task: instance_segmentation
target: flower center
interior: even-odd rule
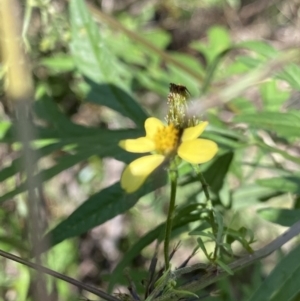
[[[163,154],[163,155],[167,155],[169,154],[176,149],[178,142],[179,137],[179,133],[178,129],[175,128],[173,124],[171,124],[158,129],[158,130],[154,137],[155,147],[157,152]]]

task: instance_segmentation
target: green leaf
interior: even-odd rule
[[[51,244],[52,246],[68,238],[77,236],[110,219],[129,210],[133,206],[137,203],[140,198],[146,194],[156,189],[165,185],[166,181],[166,174],[161,172],[158,168],[154,173],[138,191],[132,194],[127,194],[120,186],[119,182],[107,188],[106,188],[95,194],[88,199],[79,207],[65,220],[58,225],[48,234],[51,239]]]
[[[5,142],[4,139],[6,137],[7,133],[9,130],[11,126],[11,123],[10,122],[2,121],[4,122],[0,122],[0,141]]]
[[[300,262],[299,258],[300,250],[300,245],[299,245],[294,249],[282,259],[281,259],[277,265],[270,274],[261,285],[253,294],[247,301],[263,301],[270,300],[271,296],[273,296],[280,291],[284,291],[287,284],[290,285],[289,281],[293,280],[296,284],[298,288],[300,287],[298,282],[299,276],[296,278],[292,277],[295,272],[298,273],[300,268]],[[280,300],[289,300],[284,298]],[[289,292],[286,293],[289,294]]]
[[[60,111],[58,107],[51,98],[46,95],[42,95],[34,104],[34,110],[37,115],[43,120],[48,122],[49,127],[56,129],[59,133],[66,132],[72,134],[86,133],[88,128],[74,123],[64,114]],[[40,138],[44,138],[41,135]]]
[[[200,94],[199,93],[199,81],[192,76],[181,69],[172,65],[171,65],[169,66],[168,67],[168,74],[167,74],[169,83],[170,82],[179,83],[187,87],[190,93],[194,97],[195,97]],[[203,78],[204,74],[204,72],[203,68],[196,59],[188,55],[176,53],[173,53],[172,56],[175,60],[185,65],[199,74],[199,78]]]
[[[143,128],[145,120],[148,116],[147,115],[129,94],[117,86],[113,84],[98,84],[88,79],[86,79],[90,89],[87,95],[87,100],[96,104],[106,106],[120,113],[121,114],[130,118],[138,125]]]
[[[224,180],[226,177],[232,161],[234,156],[233,152],[228,152],[214,160],[210,167],[204,173],[204,177],[210,188],[214,193],[218,194],[222,188],[223,186]]]
[[[171,40],[171,36],[168,31],[163,30],[159,29],[156,28],[156,29],[150,31],[146,31],[143,35],[143,37],[153,43],[154,42],[155,42],[155,46],[161,48],[159,49],[163,49],[167,47]]]
[[[230,269],[231,268],[227,265],[222,261],[218,258],[214,261],[219,265],[217,266],[219,266],[230,275],[234,275],[234,272]]]
[[[230,105],[234,110],[235,112],[242,113],[252,113],[257,112],[257,109],[252,101],[243,97],[239,97],[237,98],[236,98],[231,101],[230,100]]]
[[[272,297],[270,301],[280,301],[285,300],[283,301],[288,301],[297,300],[293,298],[296,297],[300,292],[299,280],[300,278],[300,268],[299,266],[297,270],[296,270],[291,274],[289,274],[284,284],[284,286],[282,285],[280,290],[276,293],[276,295]]]
[[[24,265],[20,265],[19,267],[18,265],[18,281],[15,282],[14,287],[15,290],[18,296],[18,299],[21,300],[26,300],[27,297],[29,293],[31,281],[30,273],[29,269],[25,266]]]
[[[117,72],[119,68],[119,64],[115,58],[107,48],[104,38],[99,33],[100,30],[90,14],[83,0],[72,0],[70,3],[70,16],[72,40],[70,45],[75,64],[80,71],[86,76],[99,83],[102,82],[113,82],[120,77]]]
[[[208,45],[197,42],[192,43],[191,46],[195,49],[200,50],[204,55],[208,63],[211,64],[222,52],[226,50],[231,46],[231,42],[230,37],[228,31],[224,27],[218,26],[214,26],[209,29],[207,33],[208,39]]]
[[[234,150],[239,148],[244,147],[244,144],[239,141],[238,140],[238,139],[230,135],[228,137],[227,134],[222,135],[218,134],[217,134],[213,131],[207,131],[201,135],[201,138],[204,138],[215,141],[218,145],[220,149],[221,148],[228,151],[234,151]],[[218,132],[221,133],[221,132],[222,131]]]
[[[280,72],[277,76],[278,79],[280,79],[284,80],[290,84],[292,88],[293,88],[299,91],[300,89],[300,67],[294,64],[290,64],[286,66],[283,71]]]
[[[242,114],[234,117],[233,121],[237,123],[248,123],[252,127],[260,129],[268,130],[277,134],[284,137],[299,137],[300,129],[300,118],[296,115],[292,113],[268,112],[261,112],[256,114],[252,113]]]
[[[260,60],[256,58],[245,56],[240,56],[235,59],[239,64],[243,64],[246,68],[247,66],[249,71],[250,70],[256,68],[261,64],[261,60]]]
[[[284,150],[280,149],[279,147],[275,147],[268,145],[261,141],[260,137],[257,142],[256,140],[257,145],[263,150],[269,153],[270,152],[278,153],[282,155],[285,158],[289,160],[298,164],[300,164],[300,160],[299,156],[294,156],[290,154]]]
[[[50,154],[58,149],[62,149],[66,146],[72,145],[72,153],[57,158],[57,164],[50,168],[42,171],[36,176],[39,180],[37,182],[48,180],[64,170],[82,161],[86,160],[93,155],[97,155],[101,157],[113,157],[121,161],[130,162],[138,156],[126,152],[118,146],[118,142],[123,139],[141,136],[141,132],[134,130],[119,130],[113,131],[105,129],[90,128],[75,124],[66,117],[58,108],[50,98],[44,96],[35,102],[35,111],[39,117],[47,121],[50,128],[43,128],[39,127],[36,129],[37,135],[40,139],[56,139],[57,142],[40,149],[37,152],[37,157],[40,158]],[[0,179],[4,180],[14,175],[16,172],[21,170],[21,159],[16,159],[11,165],[0,171]],[[0,203],[12,198],[27,190],[26,181],[14,189],[8,192],[0,197]],[[12,125],[6,133],[4,139],[13,142],[17,140],[14,136],[15,129]]]
[[[282,192],[286,192],[300,194],[300,176],[281,176],[283,177],[264,179],[260,179],[256,181],[259,185],[266,187],[269,187]]]
[[[52,71],[54,73],[58,73],[69,72],[73,70],[74,70],[75,67],[73,59],[68,55],[61,53],[60,54],[56,54],[55,56],[47,58],[43,58],[40,62],[41,65],[46,67]]]
[[[12,162],[9,167],[3,168],[0,172],[0,182],[1,182],[11,177],[18,172],[22,172],[23,170],[22,162],[22,158],[19,157],[12,161]],[[54,151],[62,148],[63,144],[64,143],[53,143],[55,144],[48,145],[39,149],[36,153],[37,160],[38,159],[45,156],[46,156],[50,154]]]
[[[265,42],[259,41],[245,41],[240,43],[239,43],[235,46],[238,48],[246,48],[255,52],[267,58],[271,58],[277,55],[278,53],[278,52],[274,47],[269,44]]]
[[[245,184],[232,192],[232,209],[236,209],[263,201],[275,196],[279,194],[276,190],[266,187],[263,187],[259,185],[255,184]]]
[[[119,147],[117,143],[122,139],[130,138],[132,131],[130,130],[121,131],[99,130],[91,129],[91,132],[81,133],[82,135],[66,137],[61,140],[67,145],[71,143],[77,144],[77,146],[74,150],[75,153],[65,155],[57,158],[57,164],[47,169],[42,171],[36,175],[38,184],[42,180],[43,182],[48,180],[65,170],[81,162],[86,160],[92,156],[97,155],[101,157],[113,157],[119,160],[127,163],[138,157],[136,154],[131,154],[126,152]],[[13,190],[1,196],[0,197],[0,203],[5,201],[27,190],[26,181]],[[0,177],[7,177],[12,174],[16,167],[17,162],[12,166],[7,168],[0,172]],[[55,144],[48,147],[49,149],[54,150],[62,147],[62,144]]]
[[[77,67],[82,74],[90,79],[91,90],[97,88],[97,98],[93,98],[98,104],[107,105],[109,104],[112,109],[116,109],[121,114],[130,118],[139,125],[142,126],[146,117],[145,113],[135,101],[124,92],[128,85],[128,81],[131,75],[125,71],[124,66],[118,61],[107,47],[105,40],[99,32],[99,29],[88,11],[83,0],[72,0],[70,3],[70,12],[72,36],[71,48],[74,61]],[[92,86],[91,82],[95,83]]]
[[[266,220],[286,227],[290,227],[291,226],[295,223],[300,220],[300,209],[288,209],[268,208],[258,209],[257,211],[259,215],[260,216]]]
[[[275,80],[272,80],[261,84],[260,89],[261,94],[264,106],[264,109],[268,111],[279,111],[283,103],[289,98],[290,94],[288,91],[284,91],[278,88]]]
[[[39,183],[42,179],[42,181],[46,181],[50,179],[59,173],[68,168],[80,162],[89,158],[93,153],[94,152],[82,152],[75,155],[69,155],[65,156],[63,160],[61,159],[59,163],[48,169],[44,170],[36,175],[33,180],[33,183]],[[0,203],[12,198],[17,195],[25,191],[26,191],[27,188],[26,181],[18,186],[13,190],[1,196],[0,197]]]
[[[199,236],[197,239],[197,241],[198,245],[201,249],[208,260],[210,259],[210,256],[207,251],[205,245],[203,241]]]

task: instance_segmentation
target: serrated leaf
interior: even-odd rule
[[[300,220],[300,209],[288,209],[269,208],[265,208],[257,210],[258,215],[268,221],[287,227],[291,226],[295,223]]]

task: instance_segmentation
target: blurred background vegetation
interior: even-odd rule
[[[146,278],[148,266],[155,250],[155,241],[160,236],[167,211],[169,190],[164,177],[150,179],[142,190],[130,196],[125,196],[118,183],[124,164],[136,157],[121,150],[116,146],[120,139],[143,136],[143,122],[148,115],[163,119],[166,113],[169,83],[185,85],[191,94],[191,102],[200,119],[209,121],[210,125],[204,136],[218,143],[220,150],[216,159],[203,167],[204,175],[209,185],[213,204],[223,216],[225,225],[248,239],[253,234],[256,242],[250,246],[258,250],[300,219],[300,139],[300,84],[299,49],[300,42],[299,23],[300,3],[295,0],[212,0],[202,1],[165,0],[107,0],[99,1],[29,0],[19,2],[22,12],[22,40],[31,65],[35,97],[32,119],[36,137],[31,146],[38,159],[35,175],[41,183],[38,187],[43,231],[51,237],[44,265],[72,277],[110,291],[125,291],[128,282],[123,272],[126,267],[138,290],[142,290],[141,279]],[[9,84],[5,78],[6,66],[0,63],[0,195],[1,209],[0,249],[25,258],[30,258],[26,182],[19,139],[15,134],[16,119],[13,105],[5,93]],[[271,256],[229,278],[219,282],[205,291],[205,300],[300,300],[299,288],[287,289],[295,279],[300,282],[299,251],[292,253],[290,260],[294,270],[277,285],[273,285],[265,296],[257,290],[286,254],[299,243],[299,239],[291,241]],[[179,266],[191,253],[196,245],[196,234],[205,226],[195,206],[204,199],[202,188],[187,164],[180,169],[180,185],[177,200],[178,207],[173,234],[173,243],[182,242],[174,256],[173,267]],[[28,269],[4,258],[0,258],[0,300],[32,300],[32,278]],[[96,299],[92,294],[80,291],[66,283],[49,277],[46,282],[50,300],[79,300],[83,298]],[[226,238],[237,256],[247,254],[233,234]],[[206,261],[202,252],[198,252],[190,262]],[[161,249],[159,259],[163,262]]]

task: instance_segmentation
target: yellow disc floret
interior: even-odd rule
[[[170,125],[159,128],[154,136],[155,148],[158,153],[165,155],[167,155],[176,150],[178,143],[179,135],[179,131],[175,128],[173,124],[170,124]]]

